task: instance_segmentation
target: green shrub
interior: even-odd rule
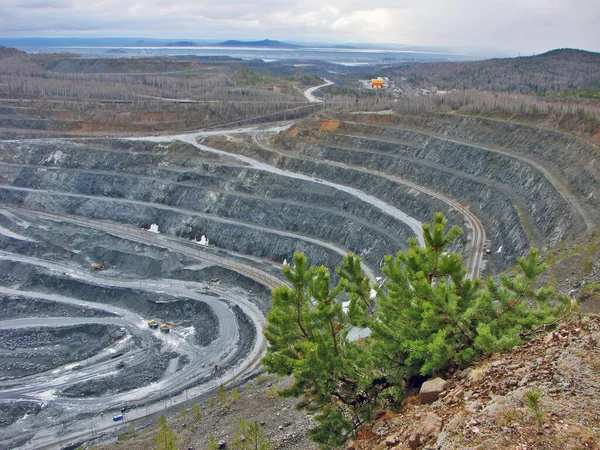
[[[202,418],[202,410],[199,404],[200,403],[194,403],[193,407],[192,405],[191,411],[193,416],[194,423],[199,423]]]
[[[570,312],[571,303],[567,296],[555,296],[551,287],[534,288],[536,279],[548,266],[541,262],[537,249],[531,249],[527,257],[518,258],[516,276],[500,274],[498,284],[491,278],[470,280],[459,254],[447,252],[447,247],[462,233],[459,227],[448,228],[442,213],[436,213],[432,224],[423,224],[424,247],[419,246],[417,239],[410,239],[408,250],[384,258],[382,271],[388,279],[382,287],[371,282],[362,270],[360,258],[352,254],[345,256],[337,273],[340,281],[332,286],[328,268],[310,266],[302,253],[295,253],[293,266],[284,266],[282,271],[289,283],[273,290],[272,303],[265,330],[269,350],[262,363],[268,371],[280,375],[294,375],[294,384],[279,392],[283,396],[304,396],[303,406],[319,410],[315,420],[317,425],[309,435],[324,448],[334,448],[342,444],[357,426],[370,419],[383,404],[402,400],[405,383],[415,377],[433,375],[451,366],[467,366],[484,355],[509,349],[534,332],[536,328],[552,323]],[[353,342],[347,339],[349,325],[368,327],[373,333],[365,341]],[[350,299],[348,311],[344,311],[338,298],[343,292]]]
[[[540,405],[541,391],[532,389],[525,392],[525,405],[532,415],[537,425],[540,426],[544,423],[545,419],[545,414],[543,410]]]

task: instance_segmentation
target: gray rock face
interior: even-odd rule
[[[433,403],[438,397],[438,395],[446,389],[449,383],[443,379],[438,377],[434,379],[426,381],[422,386],[419,393],[419,399],[421,404],[426,404]]]
[[[53,211],[118,221],[146,228],[152,223],[157,223],[161,232],[198,240],[205,234],[215,246],[235,251],[268,258],[278,262],[288,259],[298,250],[304,251],[313,263],[336,267],[343,252],[353,251],[375,266],[385,254],[391,254],[404,247],[412,233],[405,224],[387,215],[377,208],[350,195],[327,186],[259,171],[243,166],[222,165],[209,158],[185,158],[164,153],[164,149],[138,147],[139,143],[131,144],[129,149],[119,142],[114,143],[119,152],[101,147],[93,151],[76,142],[26,145],[0,144],[0,180],[25,190],[15,194],[0,190],[0,201],[43,210],[51,203]],[[315,236],[342,249],[337,252],[293,235]]]
[[[428,441],[432,441],[436,440],[443,426],[443,419],[434,413],[428,413],[421,421],[419,426],[415,432],[409,437],[409,445],[412,450],[415,450],[419,448]]]
[[[497,262],[501,269],[528,250],[531,241],[537,239],[554,244],[567,235],[583,230],[584,226],[573,209],[549,182],[542,173],[527,163],[502,154],[487,152],[467,145],[431,139],[424,148],[414,148],[400,143],[380,141],[351,136],[336,136],[329,139],[332,145],[299,144],[297,151],[319,155],[320,159],[364,167],[383,173],[388,173],[430,188],[472,205],[484,222],[492,242],[503,245],[505,258]],[[351,170],[327,167],[324,163],[304,161],[300,159],[284,158],[283,166],[288,169],[322,176],[340,183],[352,185],[401,207],[410,214],[422,220],[429,220],[427,209],[420,207],[405,194],[399,195],[403,190],[399,183],[368,173],[355,173]],[[448,207],[443,204],[440,210],[446,211]],[[392,192],[393,196],[385,195]]]
[[[450,115],[428,117],[394,116],[377,124],[367,118],[348,115],[339,117],[348,120],[334,133],[322,133],[309,140],[279,139],[289,150],[303,156],[312,156],[315,160],[349,164],[396,176],[446,194],[470,206],[485,223],[487,236],[493,248],[504,247],[501,255],[490,258],[488,267],[493,271],[509,266],[532,245],[539,247],[555,244],[566,237],[575,235],[599,222],[600,166],[593,146],[569,134],[497,120]],[[420,219],[419,213],[408,201],[406,211]],[[369,188],[384,193],[379,182],[371,182]],[[292,167],[306,167],[305,161],[287,162]],[[363,178],[355,174],[350,178],[357,184]],[[320,174],[313,166],[312,173]],[[314,166],[323,164],[315,161]]]

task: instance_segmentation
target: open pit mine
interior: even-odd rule
[[[600,224],[600,178],[592,145],[571,135],[502,121],[447,114],[423,119],[412,116],[339,113],[290,123],[230,130],[130,138],[41,138],[0,141],[0,449],[69,447],[215,389],[219,385],[252,375],[266,347],[262,330],[272,288],[286,281],[280,276],[283,260],[291,262],[295,251],[303,251],[312,263],[335,268],[348,251],[360,255],[368,276],[378,278],[383,256],[406,248],[408,238],[421,239],[420,227],[438,210],[465,231],[453,250],[463,253],[471,277],[496,273],[511,266],[531,246],[544,248]]]

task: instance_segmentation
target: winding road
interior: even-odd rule
[[[331,81],[330,80],[324,79],[325,83],[317,86],[312,87],[304,91],[303,94],[307,99],[309,102],[314,103],[321,103],[325,102],[323,100],[318,98],[313,95],[315,91],[324,87],[335,84]]]

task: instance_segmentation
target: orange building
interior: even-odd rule
[[[384,80],[380,79],[372,79],[371,82],[371,87],[375,89],[379,89],[383,88],[384,84]]]

